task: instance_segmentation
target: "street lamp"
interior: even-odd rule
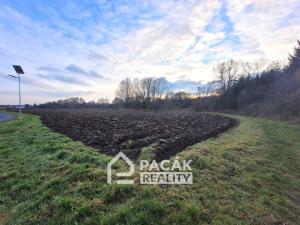
[[[15,71],[18,75],[17,77],[12,75],[7,75],[10,76],[14,78],[18,78],[19,84],[19,106],[16,108],[19,108],[19,118],[22,119],[22,108],[23,108],[21,104],[21,79],[20,74],[24,74],[24,72],[21,66],[17,65],[13,65],[13,67]]]

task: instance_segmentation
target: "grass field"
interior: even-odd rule
[[[210,139],[190,147],[177,155],[184,159],[193,159],[194,184],[177,186],[107,185],[106,180],[106,166],[109,161],[110,157],[97,153],[79,142],[75,142],[61,134],[55,133],[43,126],[37,116],[25,115],[22,124],[17,120],[0,124],[0,224],[102,224],[221,224],[300,224],[300,127],[295,125],[263,119],[236,116],[232,116],[240,121],[240,125],[218,137]]]

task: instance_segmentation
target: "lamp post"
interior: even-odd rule
[[[19,108],[19,118],[22,119],[22,111],[21,96],[21,79],[20,74],[24,74],[24,72],[21,66],[17,65],[13,65],[13,67],[15,71],[18,75],[18,77],[12,75],[8,75],[15,78],[18,78],[18,83],[19,99],[19,106],[16,108]]]

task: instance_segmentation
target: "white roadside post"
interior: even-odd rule
[[[8,75],[19,79],[18,80],[19,85],[18,83],[19,99],[19,106],[16,108],[19,108],[19,118],[21,121],[22,117],[22,110],[23,106],[22,108],[21,97],[21,78],[20,74],[24,74],[24,72],[21,66],[17,65],[13,65],[13,67],[15,71],[18,75],[18,77],[17,77],[10,75]]]

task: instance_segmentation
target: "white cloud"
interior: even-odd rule
[[[208,81],[214,79],[212,72],[212,64],[231,58],[247,60],[253,60],[263,57],[271,59],[280,59],[285,58],[295,44],[300,30],[300,2],[295,0],[281,1],[272,0],[264,1],[257,0],[199,1],[156,1],[144,1],[137,3],[112,6],[105,1],[97,1],[102,11],[95,7],[89,9],[81,8],[73,2],[67,4],[63,11],[64,15],[59,14],[58,10],[47,5],[36,7],[48,19],[42,20],[34,19],[5,5],[0,4],[0,72],[12,73],[11,64],[17,63],[23,65],[27,79],[23,87],[25,91],[45,89],[45,91],[62,92],[67,89],[71,93],[85,93],[88,100],[104,97],[113,98],[115,89],[120,79],[127,77],[164,76],[171,81],[175,81],[184,77],[189,80],[200,81]],[[0,77],[0,85],[2,90],[12,91],[15,87],[14,82]],[[25,97],[25,101],[31,103],[44,98],[43,94],[35,99],[33,95]],[[65,70],[69,65],[75,65],[78,69],[76,74],[73,66],[73,70]],[[3,96],[0,92],[1,103],[9,103],[5,99],[12,99]],[[82,24],[72,23],[73,20],[82,21]],[[100,75],[111,79],[99,79]],[[77,72],[80,67],[81,73]]]
[[[241,42],[241,50],[239,53],[240,56],[247,56],[248,51],[251,51],[258,55],[266,57],[272,60],[276,60],[286,58],[288,53],[295,46],[297,38],[299,38],[300,24],[300,5],[298,0],[276,1],[278,0],[267,0],[263,1],[259,0],[249,0],[245,1],[239,0],[229,0],[227,5],[228,11],[228,15],[233,23],[236,34]]]
[[[186,58],[189,57],[190,62],[197,61],[193,66],[200,69],[202,64],[199,55],[188,52],[191,46],[195,49],[195,45],[202,46],[203,53],[209,46],[205,45],[209,40],[216,39],[223,34],[219,33],[215,34],[209,33],[205,33],[204,29],[218,10],[220,6],[219,1],[211,1],[207,2],[192,2],[191,4],[175,2],[171,4],[166,3],[159,5],[159,9],[165,16],[160,20],[149,23],[144,27],[135,31],[130,33],[120,41],[112,44],[113,48],[107,49],[114,57],[113,68],[115,73],[121,78],[124,74],[136,76],[154,75],[158,76],[165,75],[169,78],[173,79],[191,72],[182,69],[183,65],[190,66]],[[196,74],[189,74],[192,79],[203,79],[199,76],[200,71]],[[195,44],[196,40],[199,35],[204,35],[203,40]],[[192,57],[196,58],[193,61]]]

